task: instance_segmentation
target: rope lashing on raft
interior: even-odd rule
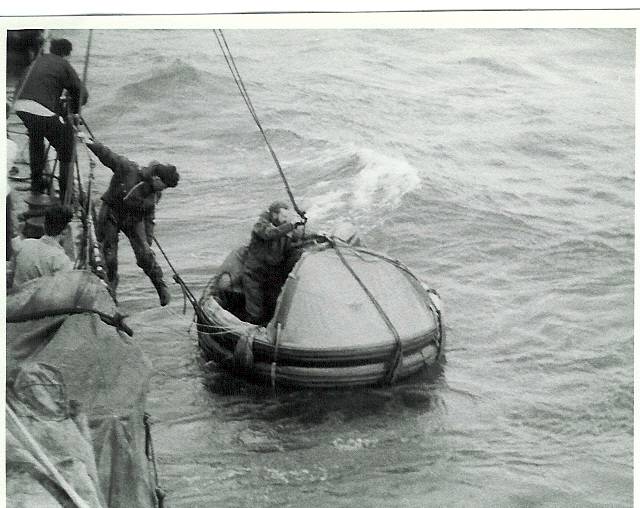
[[[282,179],[289,198],[296,212],[303,220],[306,224],[307,219],[305,212],[298,207],[289,184],[279,161],[269,141],[258,117],[237,67],[234,59],[222,30],[220,29],[213,30],[224,57],[242,97],[260,132],[276,165]]]
[[[388,316],[378,301],[347,261],[335,241],[331,241],[333,247],[340,260],[352,276],[361,287],[365,293],[369,298],[387,326],[392,334],[396,344],[394,355],[390,363],[390,367],[386,376],[386,383],[393,384],[397,378],[398,370],[402,361],[402,343],[398,332]]]

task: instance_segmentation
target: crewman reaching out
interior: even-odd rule
[[[152,282],[159,296],[161,306],[166,306],[170,301],[170,295],[163,279],[163,272],[156,260],[152,248],[155,212],[155,208],[161,196],[161,191],[168,187],[176,187],[179,181],[179,174],[175,166],[152,161],[145,167],[139,167],[136,163],[116,154],[100,143],[81,133],[77,134],[99,159],[101,163],[111,169],[114,173],[108,189],[101,198],[103,202],[100,210],[96,229],[97,237],[103,248],[108,278],[114,293],[118,284],[118,266],[117,255],[119,235],[120,230],[127,236],[135,255],[137,263]]]

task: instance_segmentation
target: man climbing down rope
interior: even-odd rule
[[[67,176],[71,168],[74,156],[73,127],[72,119],[67,117],[78,112],[80,105],[87,103],[88,93],[77,74],[68,61],[72,50],[72,44],[66,39],[56,39],[51,41],[49,54],[42,55],[36,59],[26,77],[15,105],[16,113],[28,129],[32,192],[46,193],[48,186],[43,177],[43,173],[46,163],[44,141],[45,137],[56,150],[60,165],[59,177],[60,199],[63,200],[66,190]],[[63,90],[67,90],[69,110],[67,114],[60,100]]]
[[[99,159],[101,163],[111,169],[114,173],[107,190],[101,198],[103,202],[100,210],[96,229],[97,237],[103,248],[108,279],[115,293],[118,283],[118,266],[117,255],[119,232],[122,231],[128,238],[139,266],[149,278],[158,292],[161,306],[166,306],[171,299],[163,277],[162,269],[158,264],[151,246],[153,238],[155,207],[161,196],[161,191],[168,187],[176,187],[180,176],[175,166],[162,164],[156,161],[150,162],[148,166],[140,168],[136,163],[114,153],[110,149],[82,133],[77,134]]]
[[[289,207],[285,202],[276,201],[269,206],[268,210],[262,213],[252,229],[251,237],[243,272],[243,283],[245,295],[247,320],[254,324],[263,324],[269,320],[273,313],[278,294],[286,276],[286,267],[291,265],[291,259],[298,254],[293,246],[290,233],[299,227],[304,225],[304,222],[292,223],[289,216]]]

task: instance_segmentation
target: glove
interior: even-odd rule
[[[94,142],[93,138],[85,133],[85,132],[77,130],[77,136],[83,143],[88,144],[93,144]]]

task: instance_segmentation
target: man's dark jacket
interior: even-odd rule
[[[244,266],[250,270],[261,269],[278,266],[282,264],[290,253],[291,247],[291,239],[286,235],[294,229],[295,225],[289,222],[276,226],[270,221],[270,214],[268,211],[261,214],[258,220],[252,230],[250,243],[248,249],[248,257]]]
[[[112,170],[114,174],[107,190],[103,195],[101,199],[116,211],[141,216],[153,213],[157,202],[160,196],[160,192],[153,192],[152,180],[154,176],[148,168],[140,168],[138,164],[126,158],[115,153],[101,143],[95,142],[86,146],[97,156],[102,164]],[[141,184],[135,193],[129,194],[137,184]],[[129,195],[126,201],[124,198]]]
[[[76,72],[66,59],[54,54],[45,54],[38,57],[35,61],[19,98],[33,100],[59,115],[63,114],[60,99],[63,89],[67,90],[69,94],[71,113],[78,113],[81,94],[82,96],[82,105],[86,104],[88,97],[88,92],[80,80]]]

